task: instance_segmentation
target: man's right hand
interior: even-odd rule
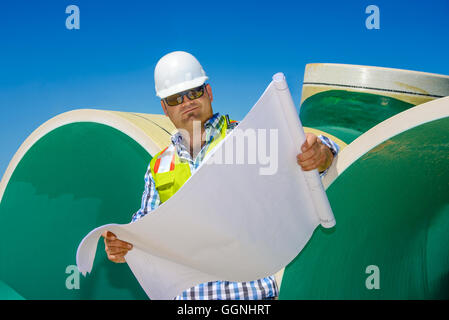
[[[115,234],[109,231],[105,231],[101,236],[104,237],[105,249],[109,260],[116,263],[124,263],[126,262],[124,257],[128,251],[132,249],[132,244],[126,242],[118,239]]]

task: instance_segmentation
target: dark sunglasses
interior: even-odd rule
[[[191,100],[194,100],[204,96],[205,84],[201,85],[201,86],[184,91],[170,96],[163,99],[168,106],[176,106],[182,103],[185,95]]]

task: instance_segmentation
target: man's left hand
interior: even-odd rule
[[[306,133],[306,140],[301,148],[302,153],[297,155],[297,162],[302,168],[305,171],[316,169],[320,172],[325,171],[331,164],[333,159],[333,155],[329,148],[321,142],[321,140],[314,134],[310,133]]]

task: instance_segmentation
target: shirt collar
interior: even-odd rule
[[[205,129],[209,128],[210,127],[217,128],[219,127],[221,118],[222,118],[218,112],[214,114],[210,119],[206,121],[204,125]]]
[[[206,130],[210,128],[216,129],[219,130],[220,126],[221,125],[223,120],[221,119],[224,117],[221,117],[220,113],[216,112],[218,113],[213,114],[213,116],[204,123],[204,127]],[[171,140],[174,145],[176,146],[183,143],[182,142],[183,138],[180,132],[179,131],[177,132],[171,136]]]

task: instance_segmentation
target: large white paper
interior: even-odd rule
[[[77,266],[84,275],[91,271],[99,238],[106,229],[115,233],[119,239],[132,243],[134,248],[124,257],[140,284],[151,299],[172,299],[185,290],[200,283],[217,280],[236,281],[251,281],[275,274],[295,258],[310,238],[314,230],[320,223],[325,227],[331,227],[336,223],[317,171],[303,172],[296,161],[296,156],[306,139],[283,74],[276,74],[260,99],[238,126],[210,153],[196,172],[177,193],[153,212],[133,223],[123,225],[111,224],[94,229],[80,243],[77,253]],[[243,163],[237,163],[238,140],[244,132],[248,138],[255,132],[257,148],[248,143]],[[257,149],[256,161],[249,154]]]

